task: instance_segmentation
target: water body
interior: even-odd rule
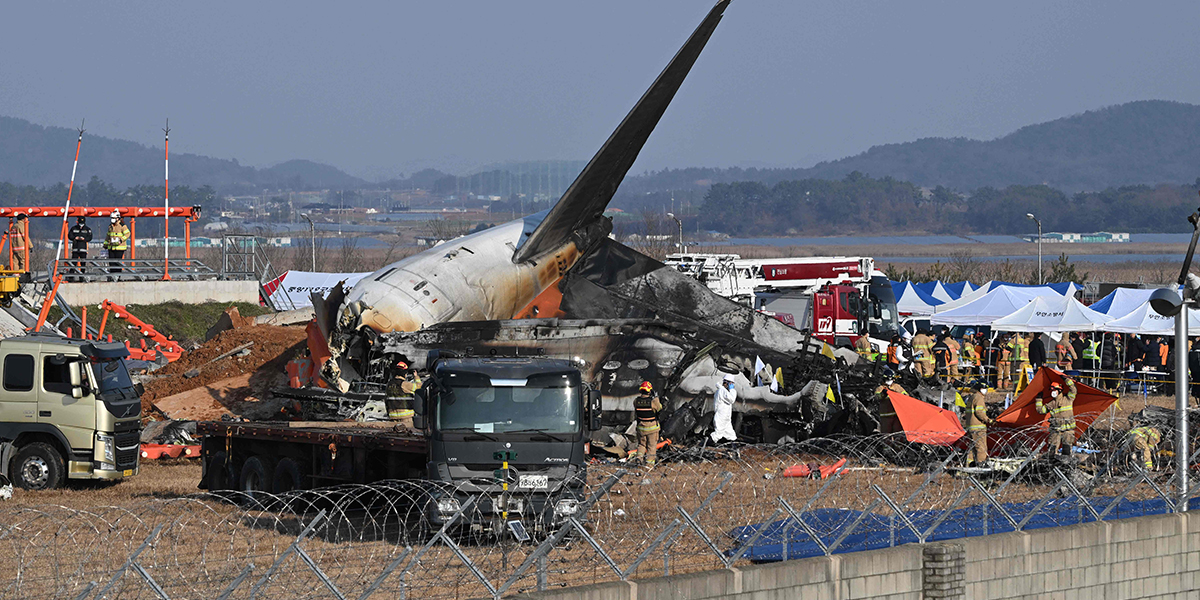
[[[1006,235],[974,235],[968,236],[946,235],[920,235],[918,236],[847,236],[825,237],[779,237],[731,238],[710,245],[752,245],[775,246],[832,246],[877,245],[886,244],[912,246],[947,244],[980,243],[985,244],[1030,243],[1018,236]],[[1182,233],[1131,233],[1131,242],[1173,243],[1186,244],[1190,241],[1190,234]],[[1043,245],[1055,248],[1070,248],[1072,244]]]
[[[1092,254],[1076,255],[1068,253],[1069,259],[1073,262],[1118,263],[1135,261],[1154,262],[1172,262],[1181,263],[1185,254]],[[885,257],[875,258],[876,265],[891,263],[933,263],[939,261],[947,262],[945,257]],[[973,259],[984,262],[995,262],[1007,260],[1020,261],[1036,261],[1038,256],[1020,255],[1012,256],[980,256]],[[1057,260],[1058,252],[1052,253],[1048,252],[1043,257],[1043,261],[1050,261]]]

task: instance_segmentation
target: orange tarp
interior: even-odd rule
[[[1063,382],[1063,373],[1044,366],[1038,371],[1033,380],[1020,394],[1009,407],[996,418],[996,425],[1001,428],[1024,429],[1035,427],[1039,430],[1028,438],[1038,445],[1045,439],[1048,426],[1048,415],[1038,413],[1036,409],[1036,398],[1054,382]],[[1073,405],[1073,411],[1076,418],[1076,440],[1082,435],[1099,414],[1105,411],[1118,398],[1107,392],[1084,384],[1076,380],[1077,395]],[[994,427],[990,431],[989,441],[994,445],[1002,445],[1011,440],[1013,435],[998,431]]]
[[[950,446],[957,442],[965,433],[957,415],[953,412],[894,391],[889,390],[885,402],[890,404],[903,428],[908,441],[918,443],[933,445]],[[888,412],[886,405],[880,411]]]

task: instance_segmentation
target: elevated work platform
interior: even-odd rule
[[[257,281],[204,280],[200,281],[133,281],[74,283],[63,282],[57,293],[71,306],[87,305],[96,306],[105,300],[122,305],[134,304],[138,305],[162,303],[176,301],[186,304],[199,304],[209,302],[238,302],[257,303],[259,298],[259,287]]]

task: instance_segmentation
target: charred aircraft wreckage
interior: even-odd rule
[[[703,284],[610,238],[612,223],[602,213],[718,24],[730,0],[719,1],[552,209],[456,239],[382,268],[345,292],[339,286],[326,298],[314,297],[317,327],[325,340],[316,340],[313,357],[329,356],[319,371],[339,392],[339,402],[384,394],[398,361],[423,370],[431,352],[465,355],[539,355],[575,360],[587,380],[602,391],[607,423],[624,429],[640,382],[649,379],[664,398],[664,436],[679,442],[703,430],[712,412],[712,394],[724,373],[737,374],[736,426],[746,439],[773,442],[841,431],[867,433],[878,428],[873,391],[882,379],[882,366],[864,361],[845,349],[834,350],[784,323],[713,293]],[[755,383],[777,374],[783,379],[779,394]]]

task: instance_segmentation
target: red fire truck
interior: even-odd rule
[[[871,257],[807,257],[760,259],[744,259],[735,254],[680,253],[668,255],[665,263],[703,282],[714,292],[771,315],[798,329],[810,329],[816,337],[838,346],[849,346],[857,336],[867,334],[878,351],[884,350],[891,336],[899,330],[896,300],[887,277],[875,268]]]

